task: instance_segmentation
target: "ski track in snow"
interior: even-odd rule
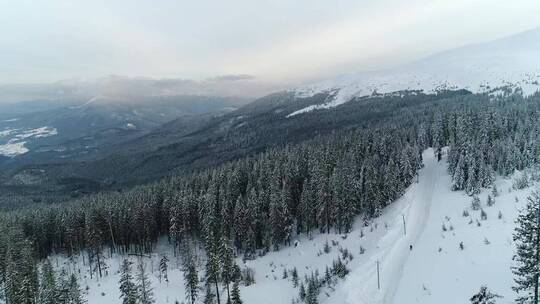
[[[432,149],[428,149],[423,155],[425,167],[419,172],[419,182],[411,187],[399,201],[387,208],[396,227],[403,227],[403,215],[405,215],[406,229],[406,236],[402,229],[392,229],[378,241],[377,248],[385,248],[372,255],[364,265],[353,270],[340,289],[345,292],[345,297],[341,300],[345,303],[364,304],[391,303],[400,281],[404,266],[410,254],[409,245],[414,245],[422,233],[428,218],[434,190],[441,170],[445,170],[444,161],[438,163],[435,158]],[[377,260],[380,264],[380,291],[377,287]],[[418,187],[420,183],[423,187]],[[362,282],[360,287],[358,282]]]

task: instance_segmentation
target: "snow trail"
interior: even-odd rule
[[[349,277],[343,285],[342,290],[346,294],[344,298],[345,303],[366,304],[373,304],[377,303],[384,304],[391,303],[400,281],[404,266],[410,254],[414,253],[414,245],[424,230],[429,214],[434,190],[441,172],[444,168],[445,161],[437,162],[432,149],[428,149],[423,153],[424,167],[419,173],[419,182],[411,186],[401,199],[385,210],[385,214],[381,218],[389,219],[392,228],[377,242],[376,247],[380,250],[374,252],[362,266],[352,271]],[[380,282],[380,290],[378,289],[377,274],[377,261],[379,262]],[[403,223],[403,215],[405,219],[406,233],[404,236]],[[413,251],[409,250],[409,245],[413,245]],[[385,225],[390,224],[385,221]]]

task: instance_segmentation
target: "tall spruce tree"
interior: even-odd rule
[[[517,265],[512,268],[514,275],[515,286],[513,288],[518,294],[517,302],[521,304],[530,303],[538,303],[539,282],[540,268],[540,195],[538,191],[534,191],[528,198],[526,207],[522,210],[517,219],[516,226],[513,238],[516,244],[516,252],[514,259]]]
[[[119,286],[120,292],[120,297],[122,300],[122,304],[138,304],[138,297],[137,288],[134,282],[132,271],[132,263],[129,259],[124,259],[121,266],[120,273],[120,282],[119,280],[120,288]]]
[[[59,297],[60,295],[59,288],[54,270],[49,259],[45,259],[42,265],[40,275],[39,298],[39,304],[55,304],[59,303]]]
[[[152,287],[145,267],[145,263],[141,260],[137,266],[137,275],[136,277],[138,297],[140,304],[151,304],[155,303],[153,292],[153,288]]]
[[[67,300],[64,304],[84,304],[88,302],[85,300],[76,276],[74,275],[76,274],[71,274],[69,277],[67,288],[68,294]]]
[[[239,286],[238,280],[235,280],[233,284],[232,292],[231,296],[232,304],[243,304],[243,301],[241,300]]]
[[[182,259],[182,267],[184,282],[185,289],[186,299],[190,304],[195,304],[198,297],[199,285],[199,277],[196,263],[195,258],[192,253],[190,244],[187,244]]]

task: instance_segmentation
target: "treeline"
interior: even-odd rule
[[[522,170],[540,162],[540,113],[539,94],[526,99],[519,95],[513,95],[506,98],[489,99],[487,102],[479,104],[473,107],[467,107],[450,112],[443,112],[439,115],[435,115],[432,130],[436,131],[432,135],[434,147],[450,145],[448,163],[449,171],[453,179],[452,190],[464,190],[470,195],[478,193],[481,188],[490,186],[494,180],[496,174],[504,176],[511,174],[516,170]]]
[[[171,179],[123,193],[109,193],[96,195],[68,204],[55,205],[11,213],[3,223],[17,227],[26,238],[32,241],[40,257],[59,252],[71,254],[87,249],[97,255],[104,248],[117,252],[150,252],[154,244],[160,236],[167,236],[177,245],[187,236],[205,239],[211,235],[228,237],[239,250],[252,254],[256,249],[272,249],[288,243],[295,234],[317,229],[328,232],[333,228],[340,232],[347,232],[351,227],[354,216],[360,214],[371,217],[379,213],[383,207],[400,196],[412,180],[421,164],[421,151],[411,130],[396,128],[351,132],[318,138],[297,146],[271,150],[258,156],[237,161],[215,169]]]
[[[413,181],[422,163],[421,152],[428,147],[439,149],[449,145],[449,170],[453,177],[453,189],[466,190],[472,194],[492,182],[495,173],[508,174],[538,161],[540,154],[538,118],[540,111],[540,94],[525,98],[520,95],[493,98],[487,95],[461,95],[428,102],[423,97],[421,102],[403,107],[383,105],[386,114],[373,119],[363,128],[326,135],[292,146],[271,149],[267,152],[226,164],[213,169],[188,174],[120,193],[103,193],[69,203],[47,206],[0,215],[0,255],[0,284],[6,282],[6,261],[15,250],[12,239],[22,239],[31,247],[36,258],[44,258],[52,253],[87,254],[89,263],[96,265],[98,272],[108,249],[110,253],[150,253],[159,237],[166,237],[175,248],[181,248],[189,238],[204,241],[209,264],[206,270],[207,284],[217,286],[220,281],[227,287],[235,275],[223,270],[225,262],[230,260],[228,247],[248,258],[290,243],[296,234],[314,231],[346,233],[350,230],[355,217],[360,214],[367,220],[379,214],[384,207],[399,197]]]
[[[350,132],[318,138],[298,146],[272,150],[257,156],[228,164],[215,169],[172,179],[124,193],[111,193],[96,195],[73,203],[38,208],[5,215],[1,225],[10,231],[0,238],[0,261],[24,261],[13,255],[20,247],[14,249],[12,240],[23,240],[34,249],[38,257],[43,258],[53,253],[86,254],[90,271],[101,277],[107,267],[107,256],[113,253],[150,253],[159,237],[166,236],[175,247],[180,249],[190,238],[204,241],[207,260],[205,275],[207,285],[215,287],[209,295],[218,298],[220,283],[226,288],[237,281],[238,271],[233,262],[234,252],[244,253],[245,258],[253,258],[257,252],[265,252],[289,243],[294,235],[316,229],[326,233],[332,229],[345,233],[351,228],[355,216],[363,213],[367,219],[376,215],[388,204],[400,196],[413,179],[421,163],[420,151],[410,130],[398,128]],[[3,283],[10,277],[35,278],[34,273],[8,271],[1,265]]]

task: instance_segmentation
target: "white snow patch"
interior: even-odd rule
[[[11,141],[6,144],[2,145],[0,145],[0,155],[1,155],[9,157],[13,157],[27,153],[29,150],[24,146],[26,142],[11,142]]]
[[[16,135],[16,138],[20,139],[33,138],[41,138],[46,137],[53,136],[58,134],[57,129],[52,127],[43,127],[39,128],[33,129],[23,131],[23,132]]]
[[[0,138],[9,136],[10,135],[16,131],[18,130],[15,129],[6,129],[2,131],[0,131]]]
[[[58,134],[57,128],[49,127],[45,126],[40,128],[23,130],[19,129],[7,129],[3,131],[0,131],[0,138],[8,138],[6,143],[0,145],[0,154],[9,157],[13,157],[24,154],[30,151],[25,145],[30,139],[35,139],[48,137],[53,136]]]
[[[89,100],[82,104],[75,106],[70,106],[69,109],[77,109],[82,108],[91,104],[97,101],[104,99],[105,97],[101,95],[97,95],[89,99]]]

